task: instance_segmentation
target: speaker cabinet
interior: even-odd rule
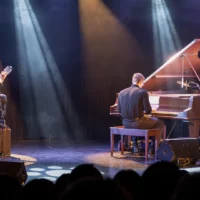
[[[157,151],[157,159],[163,161],[173,162],[177,164],[181,164],[185,165],[190,164],[194,164],[200,159],[200,155],[199,144],[198,139],[194,138],[176,138],[174,139],[167,139],[161,143],[161,144],[158,150]]]
[[[27,175],[27,174],[24,162],[19,160],[8,161],[4,160],[0,160],[0,174],[5,174],[11,176],[9,177],[17,178],[17,179],[20,183],[22,186],[26,181],[28,176]]]
[[[10,156],[11,152],[11,129],[7,127],[5,128],[0,128],[0,154],[4,156]]]

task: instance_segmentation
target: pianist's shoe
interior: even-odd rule
[[[149,150],[148,152],[149,156],[153,156],[155,154],[155,150],[153,146],[151,146],[150,145]]]

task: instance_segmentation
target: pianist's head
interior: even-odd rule
[[[138,85],[140,87],[142,87],[144,83],[145,77],[140,73],[135,73],[134,75],[133,73],[132,82],[132,83]]]

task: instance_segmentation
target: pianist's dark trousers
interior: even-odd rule
[[[160,128],[161,132],[160,131],[160,136],[161,136],[164,130],[164,121],[161,120],[155,117],[147,117],[143,116],[145,117],[134,119],[136,120],[131,120],[123,119],[123,123],[122,121],[124,127],[127,128],[145,129],[147,129]],[[133,137],[133,147],[138,145],[137,144],[138,137]],[[150,148],[153,149],[154,143],[155,138],[153,137],[152,136],[151,141]]]

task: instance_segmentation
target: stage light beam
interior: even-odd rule
[[[167,6],[165,0],[152,0],[152,17],[153,33],[154,51],[155,59],[155,63],[156,67],[169,58],[169,55],[172,55],[181,48],[181,44],[180,39],[176,30],[176,28],[171,16],[171,15]]]
[[[81,136],[80,124],[78,116],[70,97],[68,94],[68,90],[64,83],[50,49],[38,22],[37,18],[33,10],[29,0],[13,0],[14,2],[16,33],[18,51],[19,65],[18,69],[20,84],[20,90],[21,94],[20,96],[22,105],[21,106],[24,114],[25,122],[29,132],[28,134],[29,138],[36,138],[35,134],[33,130],[40,132],[41,136],[47,138],[58,137],[56,138],[67,139],[69,129],[66,125],[66,121],[70,121],[70,130],[73,130],[74,137],[77,139]]]

